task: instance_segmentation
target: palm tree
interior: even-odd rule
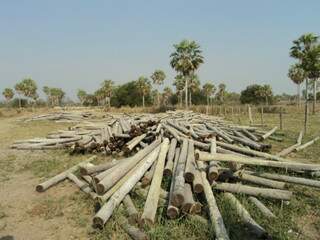
[[[142,95],[142,101],[143,109],[145,106],[145,95],[149,94],[151,89],[151,84],[147,77],[142,76],[136,81],[136,85],[138,90]]]
[[[184,40],[183,39],[180,43],[176,44],[174,44],[175,52],[173,52],[170,56],[171,59],[170,64],[174,69],[184,77],[185,83],[185,100],[186,108],[188,108],[188,86],[190,75],[191,77],[203,62],[204,62],[203,57],[201,54],[202,52],[199,45],[194,41]]]
[[[220,85],[219,83],[218,90],[219,88],[218,93],[219,100],[222,104],[224,102],[224,98],[226,90],[226,85],[222,83]]]
[[[14,93],[13,89],[9,88],[5,88],[3,92],[2,93],[5,98],[7,102],[7,105],[12,98],[13,98],[14,94]]]
[[[270,85],[264,85],[262,86],[261,86],[256,94],[262,98],[266,99],[265,100],[265,105],[268,105],[268,97],[269,99],[272,95],[272,89]]]
[[[172,95],[173,94],[171,88],[169,87],[165,87],[163,91],[163,101],[165,105],[169,103],[168,102],[169,99]]]
[[[108,107],[112,106],[110,104],[111,101],[109,100],[111,99],[114,88],[114,82],[111,80],[104,80],[102,84],[102,85],[101,89],[103,93],[104,91],[104,98],[108,98]]]
[[[82,106],[88,94],[86,93],[87,92],[81,89],[78,89],[77,96],[81,103]]]
[[[320,66],[319,68],[320,62],[319,64],[320,58],[320,48],[318,40],[320,37],[312,33],[308,33],[303,35],[296,40],[293,41],[293,45],[290,50],[290,56],[295,58],[299,60],[299,63],[304,71],[306,75],[306,105],[307,107],[308,85],[308,80],[311,79],[313,80],[313,91],[314,95],[313,104],[313,114],[315,114],[316,98],[316,91],[317,79],[319,76]]]
[[[211,83],[207,83],[203,85],[203,92],[207,98],[207,111],[208,113],[209,101],[210,97],[214,94],[215,90],[216,90],[214,85]]]
[[[304,71],[299,64],[295,64],[290,66],[288,73],[288,77],[296,84],[297,84],[297,105],[300,106],[300,102],[301,82],[302,84],[305,78],[305,73]]]
[[[196,74],[192,74],[194,75],[191,75],[189,81],[190,79],[189,86],[189,104],[191,107],[192,103],[192,93],[193,93],[199,90],[200,85],[200,81],[197,75]]]
[[[175,80],[173,84],[176,88],[176,92],[179,97],[180,107],[182,107],[182,97],[185,85],[185,82],[183,76],[180,74],[175,77]]]
[[[151,76],[152,81],[153,79],[153,83],[159,85],[159,86],[162,85],[166,77],[165,73],[161,70],[155,70],[153,74]],[[157,99],[158,107],[160,104],[160,94],[158,91]]]
[[[26,78],[21,81],[21,82],[16,84],[15,87],[15,89],[19,95],[23,95],[28,98],[34,99],[37,95],[37,87],[36,83],[33,79],[29,78]],[[21,98],[19,98],[19,106],[21,109]]]

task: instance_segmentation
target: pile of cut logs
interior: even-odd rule
[[[92,113],[86,112],[54,112],[52,113],[44,114],[31,117],[32,118],[24,118],[23,121],[25,122],[36,121],[45,120],[59,122],[78,122],[86,120],[92,117]]]
[[[309,164],[290,161],[282,157],[301,147],[302,134],[300,134],[296,145],[275,155],[268,153],[271,146],[263,141],[275,133],[276,128],[265,132],[249,126],[240,126],[216,117],[187,112],[178,111],[154,115],[134,115],[108,120],[104,123],[81,123],[69,130],[50,134],[46,140],[32,141],[15,143],[14,147],[21,149],[26,149],[32,145],[34,150],[56,145],[73,147],[73,151],[80,146],[90,146],[94,142],[106,151],[114,152],[124,152],[126,156],[116,160],[106,162],[102,164],[94,164],[95,155],[56,176],[38,185],[35,190],[42,192],[64,179],[68,179],[75,183],[82,191],[90,195],[96,202],[97,212],[93,219],[94,226],[101,228],[107,223],[116,208],[124,206],[127,212],[127,219],[121,218],[119,222],[126,232],[134,239],[148,239],[147,235],[139,227],[145,224],[153,224],[157,222],[156,214],[158,206],[166,206],[167,219],[175,219],[182,215],[194,217],[205,223],[214,230],[217,239],[229,239],[229,230],[232,226],[225,225],[216,200],[216,194],[223,194],[224,200],[228,201],[250,231],[257,238],[271,238],[263,226],[258,224],[237,198],[236,194],[247,195],[251,203],[267,218],[272,218],[276,217],[261,200],[261,198],[289,201],[294,194],[287,189],[288,184],[297,184],[320,188],[320,181],[309,178],[320,174],[320,164]],[[135,193],[146,201],[141,215],[137,210],[130,196]],[[272,169],[286,169],[286,175],[272,173]],[[162,189],[164,177],[170,180],[170,184],[166,189]],[[62,140],[54,145],[40,145],[51,141]],[[206,213],[210,222],[205,219]],[[207,214],[204,209],[208,210]]]

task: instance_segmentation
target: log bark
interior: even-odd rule
[[[130,152],[146,137],[146,134],[142,134],[142,135],[136,137],[132,139],[132,140],[125,144],[125,152],[129,153]]]
[[[147,171],[141,180],[142,187],[145,187],[151,183],[154,173],[157,162],[154,162],[150,169]]]
[[[174,155],[175,157],[175,152],[177,144],[177,140],[174,138],[173,138],[170,143],[170,147],[167,156],[167,160],[164,171],[164,175],[167,176],[172,176],[173,165]]]
[[[264,166],[287,169],[305,171],[319,171],[320,169],[320,165],[318,164],[310,164],[291,162],[278,162],[265,160],[254,158],[240,156],[232,154],[220,154],[222,153],[211,154],[204,152],[196,151],[196,159],[202,161],[214,161],[231,162],[235,162],[249,165]]]
[[[209,164],[208,171],[208,180],[211,182],[215,181],[219,176],[219,170],[218,163],[213,161],[212,160]],[[211,140],[210,154],[211,153],[213,154],[216,153],[217,151],[216,137],[214,136]]]
[[[131,239],[136,240],[147,240],[150,238],[146,235],[147,234],[138,228],[130,224],[130,222],[128,223],[124,217],[122,217],[119,219],[120,225],[123,229],[131,238]]]
[[[214,187],[214,189],[220,190],[233,193],[238,193],[259,197],[270,198],[274,199],[285,200],[290,200],[292,196],[292,192],[285,190],[274,189],[266,188],[261,188],[243,185],[242,184],[222,183],[217,183]]]
[[[193,214],[200,213],[201,211],[201,204],[196,202],[195,201],[193,197],[191,186],[189,183],[185,183],[184,194],[184,202],[181,208],[181,211],[186,214]]]
[[[224,193],[224,197],[229,201],[233,208],[235,208],[235,209],[237,213],[241,218],[242,220],[252,232],[253,233],[258,237],[261,238],[268,236],[268,235],[264,228],[263,228],[257,223],[254,220],[249,213],[242,205],[237,199],[237,198],[230,193]]]
[[[76,184],[80,189],[82,191],[90,195],[92,199],[95,199],[97,195],[89,186],[88,184],[82,181],[76,176],[72,173],[69,173],[67,176],[69,180],[70,180]]]
[[[184,177],[186,182],[191,183],[193,182],[195,173],[195,166],[194,149],[194,144],[192,140],[189,140],[188,143],[188,150],[186,163],[185,168]]]
[[[157,158],[159,153],[160,147],[156,147],[151,153],[144,158],[144,161],[141,167],[135,171],[133,175],[119,188],[109,200],[107,203],[106,202],[94,217],[93,220],[94,225],[98,227],[102,228],[111,216],[115,208],[120,204],[123,199],[132,189],[141,178],[147,170]]]
[[[220,212],[218,207],[213,193],[210,185],[206,177],[206,173],[204,169],[204,163],[202,162],[197,162],[198,168],[201,169],[201,177],[203,182],[204,190],[205,195],[208,206],[211,223],[215,233],[216,237],[216,239],[222,239],[227,240],[230,238],[229,237],[224,224],[223,219]]]
[[[157,163],[148,194],[148,196],[146,200],[143,213],[141,217],[142,222],[146,224],[147,223],[153,224],[154,222],[157,209],[161,186],[162,179],[166,156],[169,148],[169,139],[165,138],[161,145],[160,152],[158,158]]]
[[[80,167],[82,165],[92,161],[96,159],[96,156],[93,156],[88,159],[80,163],[79,163],[65,171],[55,176],[40,184],[36,186],[36,191],[41,192],[42,192],[54,185],[66,179],[69,173],[71,173],[77,171]]]
[[[129,216],[128,221],[130,222],[128,223],[134,224],[138,222],[139,216],[138,212],[129,194],[127,194],[122,201],[124,205]]]
[[[263,186],[265,186],[278,189],[285,189],[286,185],[284,182],[282,182],[271,180],[261,177],[254,176],[250,174],[248,174],[242,171],[240,171],[234,174],[234,175],[240,179],[245,181],[248,182]]]
[[[310,141],[300,146],[295,149],[296,151],[300,151],[304,149],[313,144],[320,139],[319,135],[318,137],[317,137]]]
[[[265,217],[270,218],[274,218],[276,217],[263,203],[256,198],[251,196],[247,199],[249,199],[249,201],[253,203],[261,212]]]
[[[173,169],[171,181],[170,186],[169,200],[168,202],[167,215],[170,219],[174,219],[178,217],[179,213],[179,209],[172,204],[173,202],[173,194],[175,182],[176,169],[179,159],[180,153],[180,149],[179,147],[175,149],[175,153]]]
[[[185,181],[184,177],[185,165],[187,157],[188,145],[188,140],[184,138],[183,141],[181,150],[178,163],[176,169],[173,194],[172,204],[177,207],[179,207],[183,204],[184,200],[184,195],[183,197],[184,191],[184,185]]]
[[[80,174],[83,175],[89,175],[98,172],[104,171],[109,169],[120,163],[122,161],[118,161],[114,159],[112,161],[105,163],[97,165],[89,166],[84,166],[80,167]]]
[[[116,168],[100,181],[97,185],[98,194],[102,194],[112,187],[117,181],[118,181],[140,161],[154,149],[160,144],[160,138],[159,140],[155,140],[154,142],[144,149],[140,151],[132,157],[125,162],[120,164],[121,165],[116,166]]]
[[[278,128],[279,127],[275,127],[269,131],[263,135],[262,136],[263,141],[264,140],[271,136]]]

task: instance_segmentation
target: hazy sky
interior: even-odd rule
[[[270,0],[266,1],[250,0],[218,1],[160,0],[156,1],[146,0],[117,1],[59,0],[50,1],[20,0],[1,0],[0,5],[0,90],[6,87],[13,87],[15,83],[28,76],[36,80],[40,89],[45,85],[63,88],[73,99],[79,87],[93,92],[104,79],[113,79],[117,84],[136,79],[141,75],[150,76],[154,69],[163,69],[167,75],[166,84],[171,86],[175,73],[169,66],[169,56],[173,49],[172,45],[185,38],[197,41],[201,46],[206,63],[200,67],[199,74],[202,83],[210,81],[217,85],[222,82],[226,83],[227,89],[238,92],[251,83],[270,84],[276,93],[294,93],[296,86],[287,79],[288,66],[293,62],[288,53],[293,40],[306,32],[320,33],[320,0]]]

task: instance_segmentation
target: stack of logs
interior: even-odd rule
[[[249,126],[239,126],[215,117],[187,112],[169,112],[165,114],[137,116],[112,120],[106,126],[100,125],[100,134],[92,135],[101,142],[107,140],[105,145],[110,148],[111,138],[128,135],[128,141],[121,145],[121,151],[127,153],[126,157],[96,165],[92,163],[97,157],[94,156],[37,186],[35,190],[42,192],[57,183],[67,178],[73,182],[83,191],[95,199],[97,212],[93,219],[94,226],[101,228],[107,223],[116,208],[123,205],[127,211],[129,222],[122,218],[118,222],[133,239],[148,239],[147,235],[138,228],[145,224],[154,224],[157,220],[156,215],[158,206],[165,206],[168,219],[175,219],[182,215],[193,216],[210,225],[214,231],[217,239],[229,239],[228,233],[231,226],[225,225],[216,200],[216,194],[222,193],[225,201],[228,201],[244,223],[257,238],[266,238],[270,237],[264,227],[258,224],[237,198],[234,194],[243,194],[248,196],[251,203],[255,205],[265,217],[272,218],[276,217],[259,199],[264,198],[288,201],[292,198],[293,193],[286,189],[289,183],[298,184],[320,188],[320,181],[302,177],[318,175],[320,171],[320,165],[301,163],[289,161],[283,158],[289,152],[274,155],[267,152],[272,146],[263,142],[275,132],[276,128],[265,132]],[[73,138],[80,136],[87,125],[78,126],[66,132],[60,132],[59,139]],[[145,199],[144,211],[139,215],[130,196],[133,192]],[[285,169],[287,174],[283,175],[267,172],[273,169]],[[164,177],[170,180],[170,184],[166,189],[162,189]],[[204,205],[207,205],[210,222],[205,219]],[[302,133],[298,138],[299,146],[295,144],[294,150],[301,146]],[[95,124],[90,134],[98,131]],[[301,175],[298,177],[289,174]],[[78,177],[74,172],[79,172]]]
[[[54,113],[43,114],[24,119],[23,118],[24,122],[37,121],[43,120],[59,122],[80,122],[86,120],[87,120],[93,117],[92,113],[86,112],[52,112]]]

